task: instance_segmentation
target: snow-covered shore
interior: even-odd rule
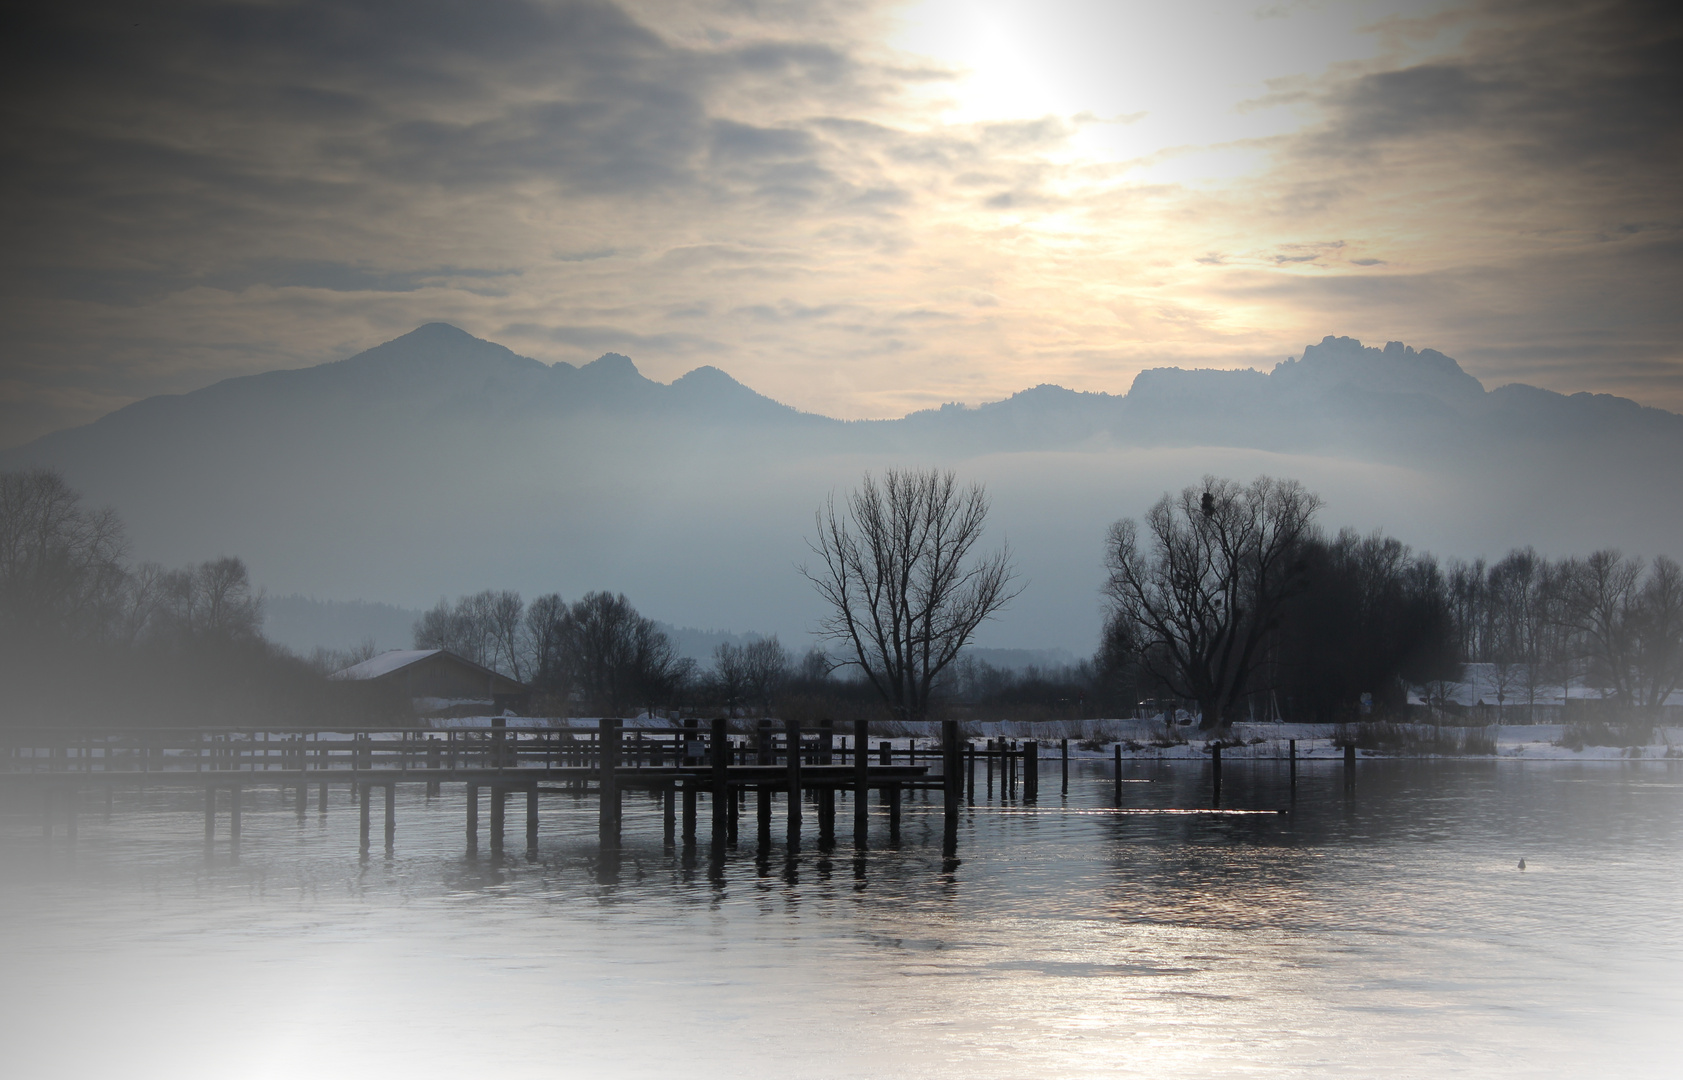
[[[1386,732],[1406,738],[1382,740],[1378,749],[1363,745],[1373,740],[1358,737],[1359,755],[1365,758],[1451,756],[1535,760],[1683,760],[1683,727],[1655,727],[1650,743],[1638,746],[1561,745],[1569,730],[1566,724],[1533,724],[1441,729],[1427,725],[1385,725]],[[1167,729],[1161,720],[1113,719],[1106,720],[965,722],[962,729],[974,743],[992,739],[1039,740],[1042,755],[1058,756],[1060,739],[1068,739],[1071,758],[1112,758],[1119,743],[1125,758],[1155,760],[1207,760],[1213,740],[1190,725]],[[1278,723],[1236,723],[1223,743],[1223,760],[1285,759],[1293,739],[1299,760],[1341,759],[1344,741],[1358,730],[1356,726]],[[890,725],[895,737],[884,739],[903,751],[915,740],[921,746],[932,746],[939,735],[938,722]],[[510,730],[562,728],[594,729],[595,718],[558,719],[507,717],[502,719]],[[489,716],[433,720],[434,729],[476,729],[491,726]],[[672,720],[645,716],[622,721],[626,729],[670,729]],[[837,736],[849,735],[847,728],[838,726]]]

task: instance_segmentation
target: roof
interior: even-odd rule
[[[334,673],[328,678],[346,681],[369,681],[381,679],[430,658],[438,657],[490,678],[497,692],[529,692],[527,687],[518,681],[468,659],[447,649],[428,649],[424,650],[392,650]]]
[[[376,679],[445,651],[440,649],[419,650],[392,650],[333,673],[330,678],[338,680],[358,681]]]

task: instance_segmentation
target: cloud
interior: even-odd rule
[[[1187,12],[1125,4],[1139,78],[1122,80],[1107,49],[1052,49],[1059,71],[1092,61],[1094,84],[1140,87],[1140,99],[1080,102],[1032,116],[954,114],[957,66],[891,46],[894,7],[824,0],[743,4],[728,0],[417,0],[168,0],[143,6],[33,4],[0,40],[0,230],[0,372],[18,405],[6,414],[0,444],[93,416],[109,402],[257,370],[331,360],[439,318],[550,360],[626,351],[653,377],[676,378],[686,357],[705,352],[747,384],[804,408],[845,416],[889,416],[926,401],[986,399],[1043,382],[1122,391],[1144,365],[1246,365],[1336,333],[1442,348],[1492,372],[1529,372],[1559,389],[1641,387],[1649,400],[1683,406],[1683,392],[1658,374],[1683,324],[1661,283],[1678,280],[1680,15],[1640,4],[1450,0],[1432,8],[1405,0],[1337,41],[1324,37],[1321,7],[1283,6],[1262,27],[1244,5]],[[1025,25],[1082,44],[1108,37],[1062,9],[1069,26]],[[1256,77],[1217,107],[1211,86]],[[49,391],[74,379],[92,388],[80,399]],[[1291,124],[1244,126],[1289,112]]]

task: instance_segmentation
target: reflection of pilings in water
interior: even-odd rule
[[[730,748],[728,738],[728,720],[720,716],[712,721],[710,739],[711,773],[711,789],[710,798],[712,814],[711,842],[715,845],[725,844],[729,839],[731,806],[733,801],[728,778],[730,759]]]
[[[1222,766],[1221,755],[1222,747],[1217,743],[1211,747],[1212,791],[1212,805],[1218,808],[1221,804]]]
[[[835,791],[833,786],[825,785],[816,791],[819,829],[819,845],[822,850],[834,845]],[[826,766],[833,764],[833,722],[828,718],[820,720],[817,743],[816,764]]]
[[[538,851],[539,809],[538,787],[535,782],[526,787],[527,802],[526,825],[526,852],[528,859],[536,859]],[[390,786],[388,786],[388,818],[390,818]],[[391,843],[389,833],[391,826],[388,819],[388,849],[390,851]]]
[[[862,718],[855,721],[854,755],[854,842],[857,847],[864,848],[868,843],[868,721]]]
[[[791,719],[785,722],[785,749],[787,784],[787,819],[786,842],[789,850],[793,852],[799,850],[802,821],[802,784],[800,726],[797,720]]]
[[[1297,784],[1297,739],[1289,739],[1289,782],[1291,798],[1295,800]]]
[[[604,718],[599,721],[598,735],[599,842],[608,845],[619,844],[622,806],[616,771],[619,765],[622,732],[619,718]]]
[[[1355,744],[1351,743],[1344,747],[1344,786],[1347,791],[1353,791],[1355,784],[1355,770],[1357,755],[1357,750]]]
[[[465,814],[466,820],[466,843],[467,851],[471,854],[476,853],[478,849],[478,832],[479,784],[469,783],[466,786]]]
[[[1122,800],[1122,746],[1120,742],[1113,747],[1113,770],[1114,802],[1119,808]]]

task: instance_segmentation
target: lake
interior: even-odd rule
[[[1283,761],[1228,764],[1223,807],[1291,813],[1172,813],[1210,807],[1208,766],[1190,762],[1127,762],[1119,812],[1107,764],[1078,761],[1067,798],[1059,796],[1057,762],[1043,762],[1039,807],[989,803],[965,810],[956,860],[941,856],[939,799],[907,803],[900,848],[851,849],[851,805],[841,799],[836,850],[818,852],[812,810],[804,850],[788,858],[779,805],[769,851],[755,849],[751,802],[739,848],[714,861],[705,842],[691,854],[663,847],[657,803],[629,794],[618,870],[598,858],[594,802],[545,795],[538,858],[464,855],[461,789],[428,801],[418,784],[399,789],[396,854],[358,859],[356,814],[343,787],[300,822],[276,790],[247,791],[241,852],[203,857],[201,795],[184,791],[118,792],[108,821],[101,795],[88,793],[77,842],[43,841],[34,807],[13,799],[0,814],[1,1071],[15,1077],[960,1077],[1661,1077],[1683,1073],[1683,763],[1363,760],[1351,791],[1337,763],[1304,763],[1294,800]],[[524,804],[511,805],[510,850],[518,846]]]

